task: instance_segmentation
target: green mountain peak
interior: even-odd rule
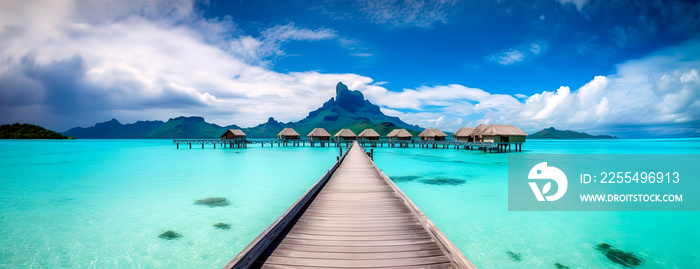
[[[297,122],[281,123],[270,117],[265,123],[249,128],[241,128],[235,125],[224,126],[208,123],[201,116],[187,117],[183,116],[172,118],[166,122],[158,121],[147,122],[140,121],[133,124],[123,125],[114,119],[103,123],[99,123],[92,127],[84,128],[77,127],[63,133],[79,138],[217,138],[228,129],[242,129],[251,138],[274,138],[283,128],[292,127],[303,137],[315,128],[324,128],[329,132],[334,133],[343,128],[348,128],[358,133],[366,128],[372,128],[383,136],[395,128],[403,128],[413,131],[423,131],[421,127],[414,125],[407,124],[397,117],[388,116],[382,113],[380,107],[364,99],[362,92],[355,90],[351,90],[340,81],[336,86],[336,96],[330,99],[319,108],[309,113],[307,117]]]

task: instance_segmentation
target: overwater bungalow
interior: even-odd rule
[[[372,129],[365,129],[358,135],[358,139],[363,140],[379,140],[380,135],[374,130]]]
[[[341,129],[341,130],[337,132],[334,136],[336,140],[355,140],[357,137],[357,135],[349,129]]]
[[[455,141],[466,142],[472,142],[474,141],[472,135],[472,133],[475,128],[463,127],[456,132],[454,134]]]
[[[481,134],[483,142],[495,142],[493,143],[502,142],[515,142],[513,143],[525,142],[526,133],[517,127],[510,125],[506,125],[490,124]]]
[[[221,139],[233,139],[244,140],[246,139],[246,135],[242,130],[238,129],[228,129],[221,137]]]
[[[387,136],[391,140],[411,140],[412,138],[412,134],[405,129],[395,129],[391,131]]]
[[[400,129],[394,129],[391,131],[386,136],[391,140],[395,140],[396,134]]]
[[[293,128],[284,128],[277,136],[278,139],[289,140],[294,140],[299,139],[300,136],[299,135]]]
[[[444,141],[447,136],[445,133],[438,129],[428,128],[422,132],[418,135],[420,139],[420,140],[427,141]]]
[[[309,141],[310,140],[330,140],[331,135],[324,129],[322,128],[314,128],[307,136]]]
[[[472,142],[483,142],[483,139],[482,134],[488,127],[488,126],[484,124],[480,124],[480,125],[473,129],[471,134]]]

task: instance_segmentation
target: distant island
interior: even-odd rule
[[[69,137],[53,131],[46,129],[42,127],[30,124],[25,124],[16,123],[10,124],[0,125],[0,139],[69,139]]]
[[[553,127],[549,127],[533,134],[528,135],[527,139],[613,139],[617,138],[616,136],[606,135],[591,135],[584,132],[579,132],[568,130],[558,130]]]
[[[103,139],[126,138],[165,138],[169,139],[184,138],[219,138],[227,129],[241,129],[250,138],[274,138],[283,129],[289,127],[295,129],[301,136],[305,136],[315,128],[320,127],[333,134],[343,128],[348,128],[357,134],[367,128],[371,128],[383,136],[396,128],[402,128],[406,129],[415,136],[424,129],[418,126],[406,123],[397,117],[393,117],[383,114],[378,106],[365,99],[361,92],[348,89],[346,85],[340,82],[336,85],[336,96],[331,98],[319,108],[309,113],[307,117],[299,121],[286,123],[280,122],[271,117],[266,122],[250,128],[242,128],[236,125],[220,126],[216,124],[206,122],[203,117],[180,117],[172,118],[165,122],[161,121],[140,121],[130,124],[123,124],[115,119],[86,128],[76,127],[64,132],[64,135],[80,138],[98,138]]]

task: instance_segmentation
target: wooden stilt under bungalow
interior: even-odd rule
[[[380,135],[374,130],[372,129],[364,129],[358,136],[358,138],[361,140],[379,140]]]
[[[293,140],[291,139],[297,140],[301,137],[300,136],[293,128],[285,128],[277,135],[278,139],[287,140]]]
[[[242,130],[238,129],[229,129],[221,136],[221,140],[225,142],[223,142],[224,147],[228,146],[230,148],[243,148],[247,147],[246,134]],[[202,144],[202,148],[204,148],[204,144]]]
[[[382,144],[378,144],[380,136],[375,130],[371,129],[364,129],[358,136],[358,141],[360,141],[362,146],[376,147]]]
[[[472,142],[474,141],[472,135],[472,133],[475,128],[463,127],[453,134],[455,141],[466,142]]]
[[[444,141],[447,136],[445,133],[438,129],[428,128],[422,132],[418,135],[421,141]],[[433,144],[434,147],[437,147],[437,144]]]
[[[396,136],[396,133],[400,130],[402,129],[394,129],[388,133],[387,136],[390,140],[395,140]]]
[[[172,140],[178,149],[181,144],[192,148],[193,144],[205,148],[205,144],[210,144],[215,148],[219,145],[224,148],[245,148],[249,144],[259,144],[264,148],[266,143],[273,147],[275,143],[279,146],[306,146],[307,141],[311,147],[318,145],[322,147],[334,145],[338,147],[345,146],[349,147],[353,141],[359,141],[360,146],[379,147],[399,147],[442,148],[467,149],[471,150],[478,149],[485,152],[499,152],[522,151],[522,145],[525,141],[527,134],[515,126],[493,124],[489,126],[482,124],[473,129],[466,127],[460,129],[454,134],[455,140],[445,140],[446,134],[438,129],[427,129],[420,134],[420,140],[412,140],[412,136],[406,129],[395,129],[388,134],[389,140],[380,140],[377,132],[371,129],[366,129],[357,137],[350,129],[343,129],[335,135],[336,139],[331,141],[331,136],[324,128],[317,128],[308,134],[308,141],[298,139],[298,133],[291,128],[286,128],[279,133],[277,139],[266,139],[246,140],[246,135],[241,130],[235,129],[228,130],[218,139],[184,139]]]
[[[315,128],[307,135],[309,142],[310,140],[310,144],[313,148],[318,143],[321,147],[325,147],[327,145],[331,146],[330,145],[330,139],[331,135],[325,129],[321,128]]]
[[[244,140],[246,139],[246,135],[242,130],[238,129],[229,129],[220,137],[223,139],[240,139]]]
[[[517,127],[510,125],[506,125],[490,124],[481,134],[484,143],[494,143],[498,144],[498,151],[511,151],[511,145],[515,145],[515,150],[518,151],[518,147],[522,145],[525,141],[527,134]]]
[[[482,134],[483,132],[488,126],[484,124],[480,124],[475,128],[474,129],[471,134],[472,140],[474,142],[483,142]]]
[[[400,147],[408,147],[411,142],[413,134],[409,133],[406,129],[395,129],[390,132],[387,136],[391,141],[398,141],[398,145]],[[389,144],[391,147],[395,147],[397,144],[396,142],[393,142]]]
[[[346,154],[311,188],[281,216],[223,268],[476,268],[392,181],[379,169],[355,141]]]
[[[300,141],[300,137],[298,133],[292,128],[284,128],[277,136],[278,140],[277,142],[278,146],[289,146],[290,144],[293,146],[298,146],[302,145],[303,141]],[[262,146],[264,147],[264,142],[261,142]],[[270,142],[272,147],[274,142]]]
[[[349,129],[341,129],[341,130],[337,132],[334,136],[336,141],[345,140],[355,140],[357,137],[357,135]]]

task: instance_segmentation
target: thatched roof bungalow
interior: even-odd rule
[[[525,142],[525,138],[527,134],[517,127],[510,125],[504,125],[490,124],[481,134],[484,143],[485,142]]]
[[[480,125],[473,129],[471,135],[473,143],[474,142],[483,142],[482,134],[488,127],[488,126],[484,124],[480,124]]]
[[[331,135],[324,129],[322,128],[316,128],[312,130],[307,136],[309,140],[330,140]]]
[[[335,139],[338,140],[355,140],[357,136],[356,134],[349,129],[342,129],[334,135]]]
[[[471,136],[473,131],[476,128],[462,127],[456,132],[454,134],[455,141],[472,142],[473,142],[473,137]]]
[[[411,140],[412,138],[412,134],[410,133],[405,129],[394,129],[388,134],[386,135],[392,140]]]
[[[239,139],[244,140],[246,139],[246,135],[242,130],[238,129],[228,129],[221,137],[221,139]]]
[[[277,135],[278,139],[290,140],[295,139],[299,139],[300,135],[292,128],[285,128]]]
[[[444,141],[447,136],[445,133],[438,129],[437,129],[430,128],[426,129],[418,135],[420,139],[420,140],[429,141]]]
[[[379,140],[380,135],[374,130],[372,129],[364,129],[358,136],[358,138],[362,140]]]

